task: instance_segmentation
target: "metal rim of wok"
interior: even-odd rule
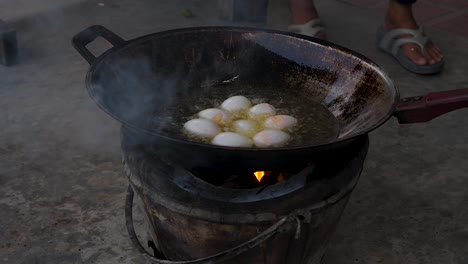
[[[267,152],[276,152],[300,150],[306,148],[318,148],[348,143],[361,135],[366,134],[376,129],[385,123],[394,115],[397,102],[400,98],[400,94],[393,81],[375,62],[363,55],[354,51],[336,44],[323,40],[290,32],[285,32],[277,30],[266,29],[262,29],[247,27],[219,26],[212,26],[208,27],[192,27],[163,31],[150,34],[139,37],[126,41],[114,46],[97,57],[91,64],[86,76],[86,87],[90,96],[101,109],[112,117],[120,122],[125,126],[132,128],[145,133],[169,140],[186,144],[194,145],[206,148],[229,150]],[[97,96],[91,88],[93,84],[92,78],[96,68],[110,55],[117,50],[125,49],[139,42],[143,42],[148,38],[159,36],[172,35],[176,33],[195,31],[203,31],[206,30],[226,30],[260,32],[284,35],[313,42],[323,46],[328,47],[336,52],[351,55],[363,61],[385,81],[389,89],[393,89],[394,97],[392,106],[382,118],[368,129],[364,131],[339,138],[331,142],[327,142],[320,144],[305,144],[294,146],[267,148],[255,148],[218,146],[184,139],[175,138],[143,128],[127,122],[122,119],[97,100]]]

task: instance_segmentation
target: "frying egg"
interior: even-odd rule
[[[229,123],[231,118],[229,114],[223,110],[215,108],[210,108],[202,111],[197,114],[201,118],[210,120],[219,125]]]
[[[267,118],[266,121],[265,119],[264,126],[265,128],[281,130],[293,128],[297,123],[297,119],[291,116],[287,115],[278,115]]]
[[[217,135],[220,131],[219,127],[212,121],[211,120],[203,119],[192,119],[184,124],[184,128],[190,133],[196,136],[207,138],[211,138]]]
[[[236,133],[230,132],[224,132],[217,135],[213,138],[212,143],[214,145],[233,147],[250,147],[253,145],[252,140],[242,135]]]
[[[243,96],[232,96],[224,101],[221,105],[221,108],[227,111],[231,112],[235,112],[249,108],[252,104],[249,99]]]
[[[233,124],[232,126],[234,131],[240,134],[250,137],[254,135],[258,130],[255,128],[257,127],[255,123],[253,121],[244,119],[240,119],[242,120],[236,120]]]
[[[279,147],[287,143],[290,138],[290,135],[284,132],[279,130],[268,129],[260,132],[256,134],[253,138],[254,143],[257,147],[262,148],[275,147]]]
[[[262,116],[267,117],[272,116],[276,114],[276,108],[271,105],[267,103],[262,103],[254,106],[249,109],[249,116],[253,118],[255,117]]]

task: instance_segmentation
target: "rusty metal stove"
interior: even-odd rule
[[[156,263],[269,263],[320,263],[326,249],[328,242],[336,227],[350,195],[359,178],[368,149],[368,137],[364,136],[332,158],[328,156],[305,165],[286,180],[277,183],[246,189],[234,189],[215,185],[202,180],[192,171],[162,157],[139,137],[138,133],[122,128],[122,137],[123,163],[130,182],[127,198],[126,209],[127,227],[131,238],[141,253]],[[152,256],[139,243],[133,227],[132,209],[134,191],[141,200],[157,249]]]

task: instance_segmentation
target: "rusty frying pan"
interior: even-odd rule
[[[179,29],[155,33],[127,41],[102,26],[92,26],[77,34],[72,41],[74,47],[91,65],[86,77],[86,86],[90,95],[102,109],[123,124],[122,133],[133,134],[134,144],[147,146],[190,169],[199,166],[232,169],[240,167],[263,170],[294,166],[317,157],[324,157],[377,128],[394,115],[400,123],[426,122],[445,113],[468,106],[468,89],[437,92],[422,96],[400,99],[399,94],[392,81],[380,67],[364,56],[335,44],[296,34],[270,30],[230,27],[208,27]],[[181,118],[199,99],[221,94],[236,94],[236,89],[231,87],[242,87],[247,96],[259,96],[272,99],[284,97],[293,103],[311,106],[318,104],[334,116],[339,127],[336,135],[318,140],[314,137],[292,146],[266,149],[222,147],[190,141],[181,131]],[[97,58],[85,46],[98,37],[102,37],[114,46]],[[237,81],[236,86],[216,85],[233,79]],[[319,121],[305,124],[311,126],[321,125]]]

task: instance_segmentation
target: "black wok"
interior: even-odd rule
[[[325,157],[378,127],[395,114],[401,123],[424,122],[449,111],[468,106],[468,89],[434,93],[425,96],[401,99],[392,81],[383,70],[366,57],[331,43],[300,35],[278,31],[229,27],[188,28],[161,32],[126,41],[102,26],[93,26],[76,35],[72,41],[75,48],[91,65],[86,77],[86,86],[90,95],[102,109],[123,124],[122,132],[131,134],[135,145],[148,146],[159,154],[182,163],[187,169],[199,166],[232,169],[241,167],[256,170],[264,170],[296,165],[318,157]],[[235,80],[240,86],[265,87],[274,86],[274,89],[260,88],[251,92],[267,94],[273,97],[280,93],[292,93],[299,104],[316,102],[326,107],[339,123],[340,129],[337,137],[321,142],[312,142],[289,147],[267,149],[223,147],[189,141],[182,132],[177,116],[181,108],[191,107],[201,98],[209,97],[228,80]],[[97,58],[85,47],[97,37],[102,37],[114,46]]]

